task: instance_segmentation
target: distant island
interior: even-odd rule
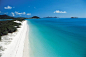
[[[0,19],[27,19],[29,18],[21,17],[12,17],[5,14],[6,15],[0,15]]]
[[[49,17],[43,17],[46,18],[60,18],[58,17],[51,17],[47,16]]]
[[[37,19],[41,18],[37,16],[33,16],[33,17],[30,18],[32,19]]]
[[[73,18],[79,18],[77,17],[70,17]]]
[[[15,18],[7,15],[0,15],[0,19],[13,19]]]
[[[0,19],[39,19],[41,17],[35,16],[31,17],[31,18],[19,17],[15,17],[9,16],[5,14],[4,15],[0,15]]]

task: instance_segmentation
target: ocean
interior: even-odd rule
[[[29,56],[32,57],[86,57],[86,18],[78,18],[74,19],[68,18],[42,18],[40,19],[26,19],[28,20],[29,30],[29,44],[30,42],[29,49],[30,49],[29,52],[30,52]]]

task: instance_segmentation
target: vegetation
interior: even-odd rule
[[[1,40],[1,35],[0,37],[0,42]]]
[[[11,17],[7,15],[0,15],[0,19],[14,19],[14,17]]]
[[[19,20],[26,19],[39,19],[41,17],[36,16],[30,17],[32,18],[20,17],[15,17],[9,16],[5,14],[4,15],[0,15],[0,19],[14,19],[12,20],[21,19]],[[54,18],[56,18],[55,16]]]
[[[0,19],[15,19],[13,20],[18,19],[27,19],[29,18],[21,17],[16,17],[18,18],[10,16],[9,16],[5,14],[4,15],[0,15]]]
[[[9,33],[12,33],[18,30],[16,29],[20,27],[19,26],[22,24],[20,23],[13,22],[17,20],[21,22],[25,19],[16,19],[14,20],[10,20],[4,21],[0,21],[0,39],[1,41],[1,36],[6,35]]]

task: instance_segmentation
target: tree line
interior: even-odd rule
[[[21,22],[25,20],[23,19],[17,19],[15,20],[10,20],[4,21],[0,21],[0,42],[1,40],[1,36],[6,35],[9,33],[12,33],[18,30],[16,29],[21,27],[18,27],[22,24],[20,23],[13,22],[17,20]]]

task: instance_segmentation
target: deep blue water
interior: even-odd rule
[[[30,27],[29,32],[29,36],[30,48],[29,46],[30,50],[29,50],[30,52],[30,57],[86,57],[86,19],[84,18],[73,19],[67,18],[44,18],[42,19],[28,19],[29,29]]]

